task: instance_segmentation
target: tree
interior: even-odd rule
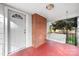
[[[58,29],[63,31],[63,33],[65,33],[64,29],[66,29],[64,27],[66,24],[64,20],[59,20],[55,22],[55,30]]]
[[[68,43],[68,31],[71,31],[73,28],[73,21],[66,21],[65,20],[66,24],[64,27],[66,31],[66,43]]]
[[[68,43],[68,31],[71,31],[73,28],[74,26],[76,30],[77,26],[76,18],[68,18],[70,19],[59,20],[54,23],[52,23],[52,27],[54,28],[51,28],[55,31],[58,29],[63,30],[63,31],[66,35],[66,43]],[[76,43],[77,43],[77,42],[76,41]]]
[[[75,18],[70,18],[66,20],[70,22],[71,22],[72,27],[76,28],[75,29],[75,45],[77,45],[77,39],[76,35],[77,27],[77,17],[73,17]]]

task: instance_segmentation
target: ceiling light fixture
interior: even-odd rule
[[[51,10],[54,8],[54,4],[48,4],[47,6],[46,4],[46,9]]]

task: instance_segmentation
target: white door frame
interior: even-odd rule
[[[25,15],[26,15],[26,13],[20,10],[6,6],[4,7],[5,13],[5,23],[7,26],[8,27],[5,26],[5,42],[4,47],[5,51],[4,52],[5,56],[7,56],[9,51],[8,47],[9,49],[9,37],[8,32],[9,34],[8,26],[9,28],[9,24],[8,20],[9,22],[8,17],[8,10],[18,11],[19,12]]]

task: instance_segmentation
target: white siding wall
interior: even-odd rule
[[[66,41],[66,36],[67,35],[63,34],[51,33],[50,32],[47,36],[47,39],[50,40],[62,43],[65,43]]]
[[[3,48],[4,44],[4,12],[3,8],[4,6],[0,4],[0,56],[2,56],[4,52],[3,53],[4,49],[3,50],[4,46]]]

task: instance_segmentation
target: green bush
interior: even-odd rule
[[[70,36],[69,34],[67,42],[70,44],[76,45],[75,44],[75,36]]]

